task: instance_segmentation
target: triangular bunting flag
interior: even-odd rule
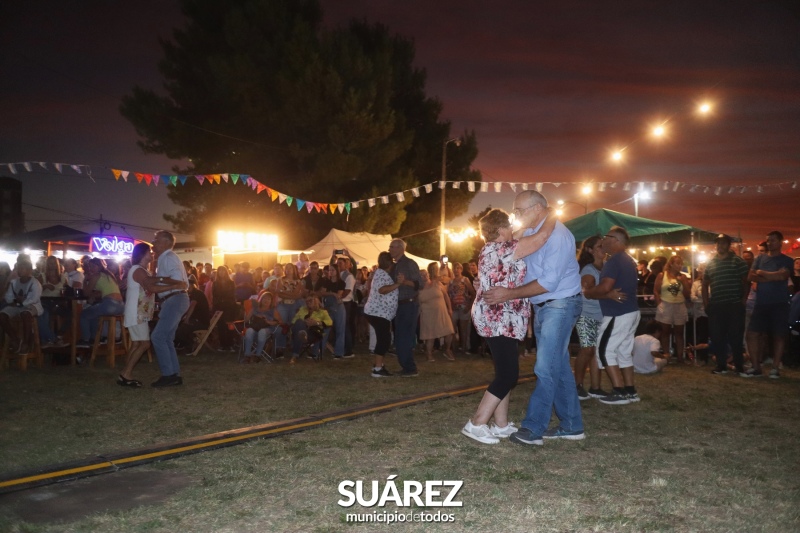
[[[522,190],[527,191],[528,189],[529,184],[527,183],[523,183],[522,186]]]
[[[246,174],[240,174],[240,180],[244,181],[242,182],[248,184],[251,179],[251,176]]]
[[[155,186],[158,186],[160,181],[161,181],[162,176],[157,174],[154,174],[153,177],[153,182]]]
[[[497,193],[501,192],[502,188],[502,182],[494,182],[494,191]]]
[[[121,175],[121,171],[116,169],[111,169],[116,181],[118,181]]]
[[[289,196],[286,196],[286,204],[289,206],[291,206],[293,201],[293,197]]]
[[[218,174],[214,174],[212,177],[215,184],[220,184],[221,178],[222,177]]]
[[[344,211],[344,205],[346,204],[340,203],[337,205],[337,209],[340,214]]]
[[[317,203],[314,208],[318,211],[316,212],[322,212],[324,215],[327,211],[327,208],[328,204],[321,203]]]
[[[45,170],[49,169],[48,168],[45,162],[38,162],[39,166]]]
[[[54,165],[58,172],[61,173],[62,171],[62,164],[60,163],[55,163]]]
[[[444,181],[439,181],[438,184],[438,188],[440,189],[444,189],[446,185],[446,182]]]
[[[70,165],[70,166],[76,173],[80,174],[82,173],[79,165]]]
[[[517,183],[509,183],[510,186],[513,192],[517,192]]]
[[[475,191],[475,182],[473,181],[468,181],[467,184],[468,191],[473,192]]]
[[[181,183],[184,186],[188,178],[188,176],[184,175],[178,175],[178,179]]]
[[[345,205],[345,209],[347,212],[349,216],[351,208],[351,203],[346,203]],[[357,208],[357,205],[356,206]]]
[[[631,187],[631,186],[630,182],[625,182],[623,188],[624,191],[629,191]]]
[[[306,202],[303,200],[297,199],[296,202],[297,207],[298,211],[300,211]]]
[[[332,203],[328,205],[329,211],[330,209],[331,214],[333,214],[336,212],[337,206],[338,204],[334,204]]]
[[[454,189],[460,189],[461,182],[459,181],[455,182],[453,182],[452,187]]]
[[[31,172],[31,164],[28,162],[23,162],[22,164],[25,169],[29,172]]]
[[[151,184],[153,177],[151,174],[145,174],[144,176],[146,184],[149,186]]]
[[[419,197],[420,195],[419,187],[414,187],[416,188],[411,189],[412,195],[415,197]]]
[[[17,171],[15,165],[11,163],[7,164],[8,167],[10,172],[13,174],[17,174]]]
[[[306,202],[306,208],[309,214],[310,212],[311,214],[312,210],[317,206],[312,202]]]
[[[144,178],[144,174],[138,173],[134,173],[136,177],[138,183],[141,183]]]
[[[346,205],[346,209],[347,209],[347,205],[351,206],[353,208],[359,208],[360,206],[360,201],[354,201],[356,202],[351,202],[351,203]],[[348,210],[348,215],[349,213],[349,208]]]
[[[205,179],[205,175],[195,175],[196,178],[201,185],[203,184]]]
[[[539,182],[537,182],[535,187],[536,191],[541,193],[541,192],[543,188],[543,183]]]
[[[286,194],[280,193],[278,195],[279,200],[279,204],[283,203],[286,200],[287,196]]]
[[[404,192],[397,192],[396,195],[397,201],[401,202],[405,201],[405,197]]]
[[[279,197],[279,193],[277,191],[273,190],[270,191],[270,196],[272,200],[273,201],[274,201]]]
[[[232,180],[234,185],[239,181],[239,174],[230,174],[230,176]]]
[[[225,183],[228,183],[229,181],[229,175],[226,173],[224,173],[220,175],[222,179]]]
[[[171,185],[175,186],[177,185],[178,177],[177,175],[173,175],[169,176],[169,181]]]
[[[430,183],[424,185],[424,188],[427,194],[432,192],[432,184]]]
[[[375,198],[371,198],[367,200],[367,202],[369,207],[374,207],[375,205]]]
[[[256,183],[255,189],[257,192],[257,194],[259,194],[264,191],[269,189],[268,188],[268,187],[260,183]]]
[[[489,188],[489,183],[487,182],[481,182],[480,185],[480,192],[488,192]]]
[[[380,198],[383,204],[387,204],[389,203],[389,199],[388,196],[381,196]]]

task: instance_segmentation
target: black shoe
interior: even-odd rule
[[[417,377],[419,374],[417,370],[403,370],[400,374],[401,377],[408,378]]]
[[[371,375],[376,378],[389,377],[393,375],[393,374],[388,371],[384,366],[377,370],[373,368]]]
[[[580,401],[582,401],[590,399],[591,397],[585,390],[583,386],[579,385],[577,387],[577,394]]]
[[[182,379],[179,375],[175,374],[168,376],[162,376],[156,381],[151,384],[151,386],[157,388],[182,385]]]
[[[536,436],[529,428],[521,428],[517,431],[509,436],[509,440],[518,444],[529,445],[542,446],[544,443],[542,436]]]
[[[611,394],[603,390],[598,388],[599,389],[589,388],[588,393],[589,397],[599,399],[607,397]]]
[[[716,368],[710,372],[713,374],[716,375],[723,375],[728,373],[727,369],[716,369]]]
[[[142,387],[142,383],[137,380],[128,380],[124,378],[121,374],[118,378],[116,383],[121,386],[138,388]]]

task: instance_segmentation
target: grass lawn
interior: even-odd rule
[[[459,433],[477,405],[480,394],[436,401],[293,434],[139,467],[190,478],[189,487],[159,503],[97,513],[71,522],[26,523],[0,502],[0,531],[114,532],[420,531],[800,531],[800,372],[787,368],[780,380],[711,376],[709,368],[671,366],[660,376],[637,376],[641,403],[610,407],[592,400],[582,403],[587,439],[579,442],[549,441],[542,447],[527,448],[507,442],[492,446],[478,444]],[[182,358],[184,387],[127,389],[114,385],[114,369],[54,367],[0,373],[0,472],[6,473],[128,449],[139,448],[225,430],[288,419],[488,381],[493,373],[490,360],[466,355],[456,362],[419,363],[421,376],[415,379],[374,379],[369,376],[370,358],[362,353],[353,360],[239,365],[234,355],[203,352],[198,358]],[[402,481],[461,480],[464,484],[457,498],[464,506],[451,508],[339,507],[338,485],[344,480],[380,481],[381,490],[391,475],[402,488]],[[455,523],[347,524],[346,512],[453,513]],[[511,394],[511,417],[519,422],[534,384],[524,383]],[[139,365],[136,377],[148,383],[158,377],[156,363]],[[520,359],[522,373],[531,373],[533,359]],[[387,367],[394,371],[397,362],[389,358]]]

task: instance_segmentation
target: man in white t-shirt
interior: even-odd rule
[[[650,374],[659,372],[667,365],[668,359],[663,357],[661,353],[661,344],[659,339],[660,329],[658,323],[654,321],[650,321],[645,325],[643,334],[635,337],[633,351],[633,360],[634,372],[640,374]]]
[[[154,387],[162,387],[182,385],[182,378],[179,374],[180,368],[174,341],[176,331],[181,319],[191,305],[187,294],[188,280],[186,271],[181,260],[172,250],[175,243],[175,237],[168,231],[158,231],[154,237],[153,250],[157,257],[157,268],[156,273],[162,284],[165,278],[184,282],[173,290],[160,293],[160,309],[158,322],[150,337],[151,343],[156,355],[162,376],[150,385]]]

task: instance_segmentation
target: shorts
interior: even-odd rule
[[[1,313],[5,314],[11,318],[19,316],[23,313],[26,312],[30,313],[33,317],[37,317],[39,314],[37,309],[34,305],[30,305],[21,307],[14,305],[7,305],[0,310],[0,314]]]
[[[147,322],[143,322],[136,325],[127,327],[130,337],[130,341],[150,341],[150,336],[149,325]]]
[[[659,323],[676,326],[683,326],[688,320],[688,312],[685,303],[670,303],[662,301],[657,307],[655,319]]]
[[[582,315],[578,317],[576,324],[576,329],[578,334],[580,347],[583,348],[595,347],[597,344],[598,328],[599,330],[600,321]]]
[[[786,335],[789,331],[789,316],[790,306],[788,302],[786,303],[762,304],[756,304],[753,311],[748,330],[755,333],[770,333],[778,335]]]
[[[640,312],[637,310],[620,316],[612,317],[604,317],[598,329],[598,336],[599,340],[596,352],[599,369],[608,366],[617,366],[621,369],[633,366],[633,350],[635,333],[641,317]]]

